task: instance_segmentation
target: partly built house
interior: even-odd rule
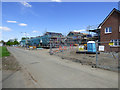
[[[88,40],[91,36],[90,34],[77,32],[73,31],[69,32],[66,38],[66,43],[69,44],[75,44],[73,45],[78,44],[86,44]]]

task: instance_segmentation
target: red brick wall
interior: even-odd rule
[[[100,37],[101,42],[108,42],[113,39],[120,39],[119,25],[120,23],[120,14],[118,12],[114,12],[106,21],[102,26],[101,28]],[[120,51],[118,49],[118,47],[111,47],[110,48],[109,43],[103,43],[102,45],[106,46],[105,47],[105,51],[108,52],[112,52],[110,51],[116,52]],[[105,28],[108,27],[112,27],[112,33],[105,34]]]
[[[118,30],[119,28],[120,29],[119,26],[120,28],[120,15],[119,13],[118,21],[119,25]],[[120,40],[120,30],[118,32],[118,36]],[[118,48],[118,51],[120,51],[120,48]]]

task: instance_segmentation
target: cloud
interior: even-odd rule
[[[75,32],[85,32],[87,30],[83,29],[81,30],[72,30]]]
[[[50,1],[57,2],[63,2],[60,0],[52,0]]]
[[[1,27],[0,25],[0,30],[7,31],[11,31],[11,29],[7,27]]]
[[[25,2],[20,2],[23,6],[28,7],[32,7],[32,5],[31,5],[27,2],[23,1]]]
[[[2,36],[2,32],[0,30],[0,39]]]
[[[25,33],[23,33],[23,35],[28,36],[31,34]]]
[[[17,21],[7,21],[7,23],[17,23]]]
[[[19,26],[27,26],[27,24],[21,23],[20,22]]]
[[[33,30],[32,33],[38,33],[40,31]]]

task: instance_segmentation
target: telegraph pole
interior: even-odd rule
[[[25,41],[25,45],[26,43],[27,44],[27,37],[27,33],[26,32],[22,32],[20,33],[24,33],[26,38]],[[28,45],[26,45],[26,47],[27,49],[27,46]]]

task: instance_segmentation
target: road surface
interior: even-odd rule
[[[99,69],[91,68],[90,66],[82,65],[81,65],[78,63],[73,62],[68,60],[62,59],[60,57],[54,56],[49,55],[48,50],[37,50],[31,51],[18,48],[10,47],[8,47],[8,49],[15,57],[19,62],[23,69],[27,71],[25,72],[28,72],[37,88],[118,88],[118,74],[119,73],[110,71]]]

